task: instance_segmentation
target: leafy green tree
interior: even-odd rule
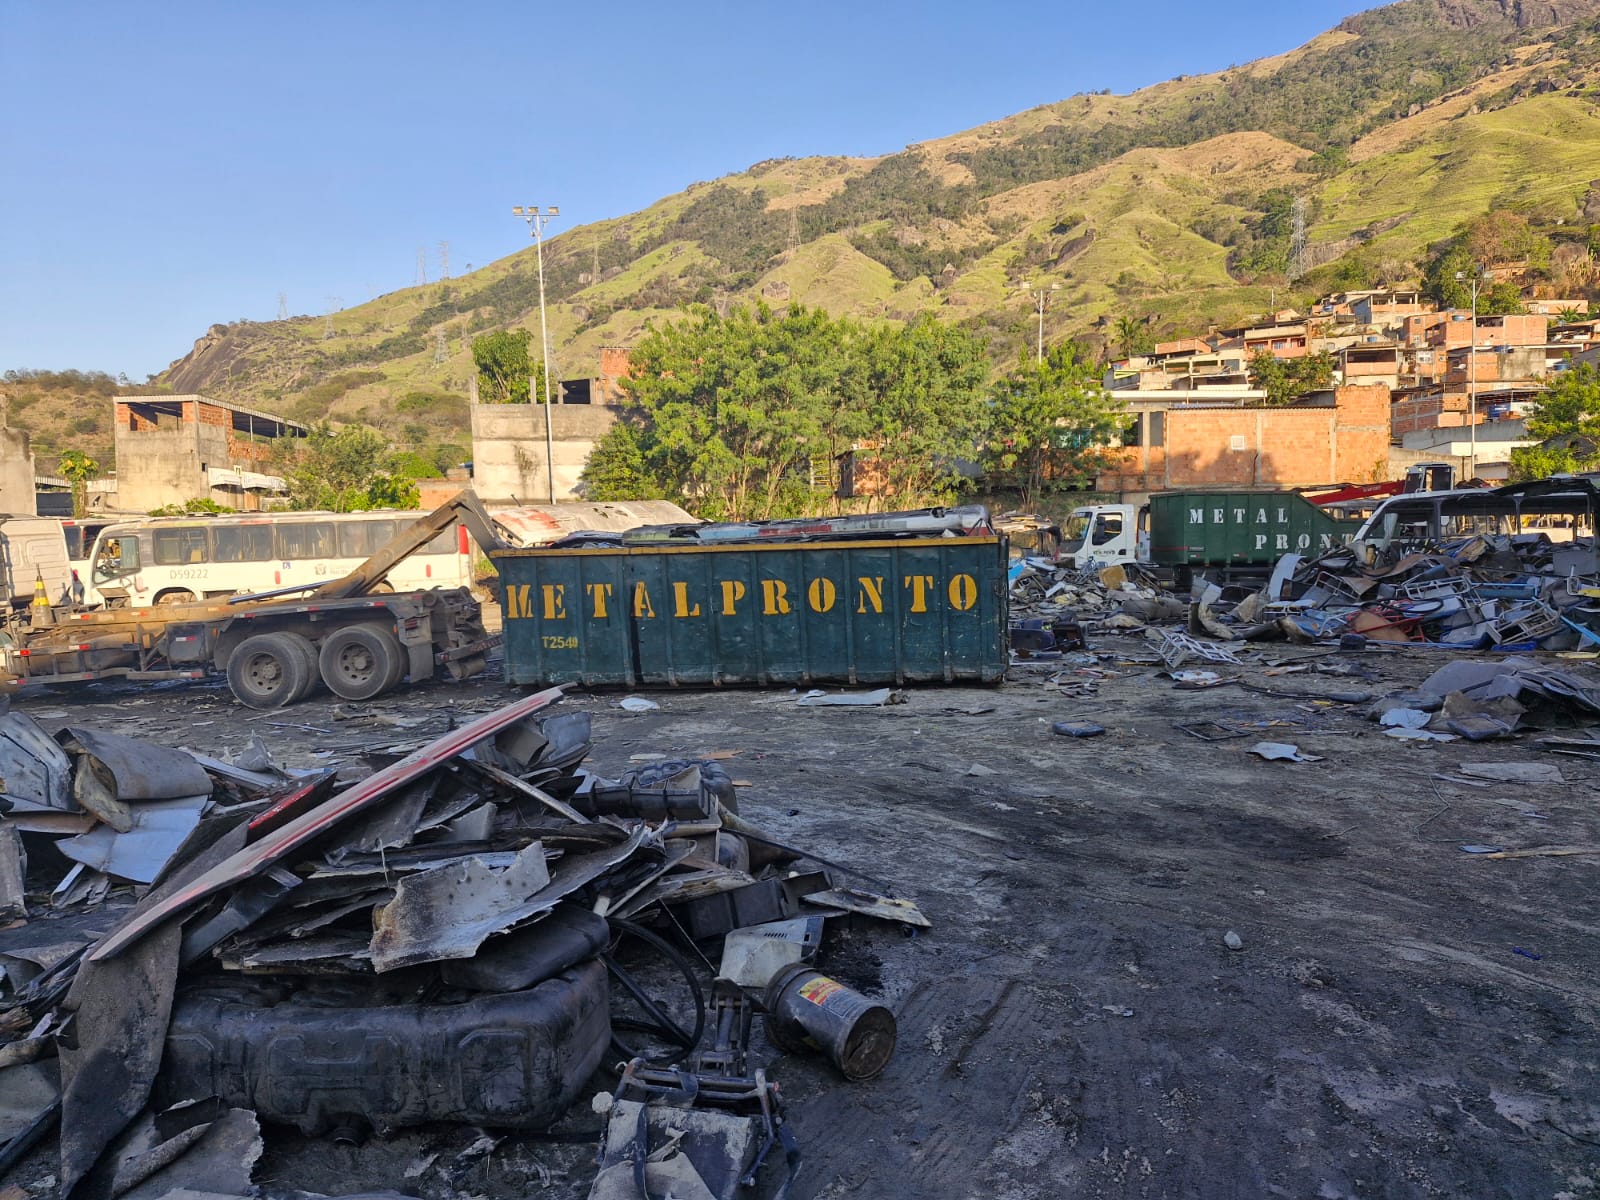
[[[1266,391],[1265,403],[1271,406],[1284,406],[1309,393],[1330,387],[1333,381],[1334,363],[1332,355],[1325,351],[1299,358],[1279,359],[1263,349],[1253,356],[1248,368],[1251,386]]]
[[[1511,472],[1516,480],[1536,479],[1559,473],[1571,473],[1600,467],[1600,370],[1587,363],[1554,375],[1539,397],[1537,411],[1529,414],[1526,424],[1529,435],[1541,439],[1538,446],[1514,449],[1510,456]]]
[[[1508,282],[1499,282],[1479,291],[1477,310],[1479,316],[1491,316],[1520,314],[1525,312],[1521,291],[1515,284]]]
[[[1066,342],[1050,347],[1042,363],[1025,354],[1018,367],[992,387],[990,403],[990,420],[986,460],[991,479],[1019,490],[1023,508],[1034,508],[1044,491],[1085,486],[1106,458],[1108,449],[1117,444],[1126,423],[1121,402],[1101,386],[1099,369],[1078,343]]]
[[[289,490],[290,508],[348,512],[377,507],[417,508],[421,497],[413,481],[396,473],[396,457],[382,433],[362,425],[348,425],[335,432],[325,421],[313,427],[300,444],[281,447],[283,473]]]
[[[1116,319],[1114,330],[1114,338],[1124,359],[1140,354],[1147,354],[1152,351],[1154,343],[1146,320],[1129,314],[1124,314]]]
[[[78,450],[69,450],[61,453],[58,464],[58,471],[71,486],[73,516],[80,518],[87,514],[88,504],[88,482],[99,474],[100,466],[97,460]]]
[[[850,449],[870,460],[884,496],[901,505],[948,495],[956,482],[958,461],[973,454],[983,420],[981,396],[988,369],[981,340],[925,316],[904,328],[863,326],[795,305],[780,314],[761,304],[753,309],[734,306],[724,317],[704,307],[669,325],[653,326],[631,354],[632,372],[625,384],[635,408],[600,442],[582,475],[588,494],[597,499],[672,497],[704,517],[761,519],[822,511],[833,504],[833,462]]]
[[[646,467],[638,433],[630,422],[625,419],[615,424],[600,440],[585,465],[581,477],[585,497],[597,501],[623,501],[659,498],[667,489],[654,481]]]
[[[942,324],[924,313],[902,329],[886,325],[852,333],[847,339],[851,363],[846,385],[848,400],[832,427],[850,440],[858,459],[871,460],[873,476],[883,484],[869,503],[884,500],[895,504],[949,498],[959,480],[958,462],[971,457],[981,435],[983,392],[990,368],[983,342],[973,334]]]
[[[474,338],[471,345],[472,356],[478,373],[481,402],[523,404],[530,403],[530,386],[538,375],[538,394],[532,397],[533,402],[542,403],[544,398],[543,365],[532,358],[530,352],[531,333],[526,330],[501,330]],[[551,397],[555,394],[552,380]]]

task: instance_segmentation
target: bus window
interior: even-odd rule
[[[276,557],[272,527],[268,524],[254,525],[217,526],[212,529],[213,561],[223,563],[273,561]]]
[[[295,522],[279,525],[277,539],[278,557],[284,560],[325,559],[335,557],[335,546],[334,525],[329,522]]]
[[[63,531],[67,546],[67,552],[69,560],[75,561],[82,560],[89,548],[86,544],[86,530],[80,526],[64,526]]]
[[[98,578],[108,579],[137,572],[140,566],[139,546],[135,536],[107,538],[98,544],[93,574]]]
[[[340,556],[364,559],[369,557],[394,537],[396,522],[387,520],[351,521],[341,523],[338,530]]]
[[[153,531],[153,558],[157,565],[185,565],[206,562],[206,529],[197,527],[174,527],[170,528],[158,528]]]
[[[457,532],[457,525],[454,524],[429,541],[419,553],[426,555],[443,555],[457,553],[459,545],[459,540]]]

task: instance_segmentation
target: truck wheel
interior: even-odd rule
[[[291,703],[302,695],[306,684],[308,665],[300,650],[289,639],[295,635],[279,634],[257,634],[246,639],[235,648],[228,661],[227,678],[231,691],[245,705],[259,709],[271,709]]]
[[[322,643],[319,658],[321,677],[332,692],[343,699],[357,701],[372,699],[394,686],[405,669],[404,652],[398,640],[385,629],[369,625],[356,625],[337,630]]]
[[[308,697],[320,682],[318,652],[309,639],[300,634],[289,632],[283,632],[274,636],[280,637],[298,653],[303,663],[304,682],[288,703],[296,703]]]

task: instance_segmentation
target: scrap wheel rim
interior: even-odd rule
[[[246,659],[241,677],[242,682],[255,694],[266,697],[272,694],[284,683],[285,667],[281,659],[270,651],[262,650],[252,654]]]

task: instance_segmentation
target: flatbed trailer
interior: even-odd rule
[[[67,614],[54,625],[22,631],[5,651],[5,687],[13,691],[27,684],[62,685],[109,679],[152,681],[225,676],[234,695],[249,707],[270,709],[305,699],[320,683],[342,699],[362,702],[387,692],[407,678],[414,683],[441,673],[460,679],[484,669],[486,651],[501,640],[485,631],[478,602],[465,587],[388,594],[377,591],[394,565],[460,519],[484,545],[506,546],[474,495],[466,491],[404,531],[355,570],[297,598],[250,596],[135,609],[121,608]]]

